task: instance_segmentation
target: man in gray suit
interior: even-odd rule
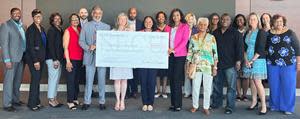
[[[21,21],[20,22],[21,16],[21,10],[18,8],[12,8],[10,12],[11,14],[11,19],[1,25],[0,30],[0,42],[2,50],[2,55],[3,61],[5,65],[4,72],[3,97],[3,109],[10,112],[14,112],[17,110],[12,106],[20,106],[24,103],[19,100],[20,92],[19,90],[23,76],[23,71],[24,67],[23,60],[23,55],[25,51],[26,47],[25,28]]]
[[[94,6],[92,10],[92,16],[93,20],[85,24],[81,31],[80,36],[79,43],[82,48],[83,48],[84,52],[83,63],[86,67],[86,82],[84,100],[84,104],[82,107],[83,110],[87,110],[89,107],[91,103],[91,99],[93,83],[96,70],[97,69],[98,80],[99,98],[99,106],[100,110],[104,110],[106,108],[105,105],[105,80],[106,68],[104,67],[97,67],[95,66],[95,62],[96,56],[95,58],[96,42],[96,31],[99,30],[110,30],[110,26],[102,22],[101,21],[102,16],[103,12],[100,6]]]

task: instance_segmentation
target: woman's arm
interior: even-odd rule
[[[66,68],[68,72],[71,72],[73,67],[69,56],[69,49],[68,51],[70,37],[69,34],[68,30],[65,30],[65,32],[63,36],[63,44],[64,52],[66,60]]]

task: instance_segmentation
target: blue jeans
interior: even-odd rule
[[[227,81],[227,100],[226,109],[233,110],[235,107],[236,89],[236,82],[237,72],[235,68],[233,67],[230,68],[218,70],[217,75],[213,81],[213,86],[212,103],[212,107],[218,108],[219,107],[223,105],[223,89],[224,81]]]
[[[84,104],[91,104],[91,98],[93,85],[95,73],[97,68],[98,83],[99,97],[99,104],[105,104],[105,80],[106,68],[104,67],[96,67],[92,65],[86,65],[86,82],[85,89],[84,100]]]

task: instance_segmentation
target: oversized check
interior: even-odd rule
[[[123,31],[125,32],[117,31],[97,31],[96,48],[96,67],[114,67],[137,68],[149,68],[168,69],[168,47],[169,37],[168,33],[158,32],[129,32]]]

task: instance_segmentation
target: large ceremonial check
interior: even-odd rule
[[[97,31],[96,48],[96,67],[113,67],[136,68],[149,68],[168,69],[168,47],[169,37],[168,33],[158,32],[131,32],[123,31],[125,32],[117,31]]]

